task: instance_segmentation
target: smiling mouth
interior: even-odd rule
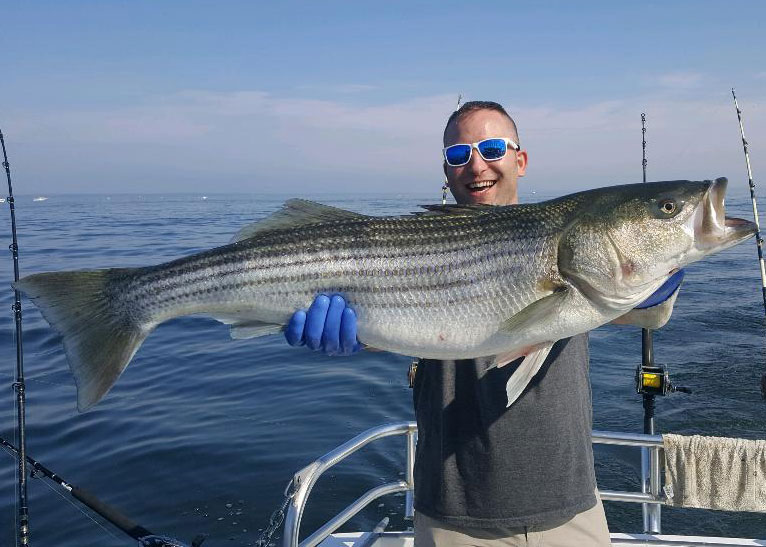
[[[473,193],[479,193],[483,192],[487,190],[495,185],[497,181],[491,180],[481,181],[473,182],[467,185],[468,190]]]

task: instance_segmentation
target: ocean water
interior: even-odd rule
[[[28,453],[71,483],[83,487],[150,530],[188,541],[199,533],[210,534],[204,546],[252,545],[282,499],[284,487],[295,471],[360,432],[385,422],[412,420],[411,390],[407,386],[408,357],[363,351],[349,358],[332,358],[287,345],[281,336],[230,341],[227,327],[205,318],[182,318],[163,324],[149,337],[117,384],[102,402],[86,413],[77,413],[75,389],[60,342],[30,302],[23,301]],[[766,410],[757,384],[766,368],[764,317],[755,245],[752,241],[690,266],[671,322],[655,334],[656,361],[669,365],[673,381],[694,391],[658,399],[656,418],[658,432],[763,438]],[[243,195],[62,195],[34,203],[31,195],[16,198],[22,275],[51,270],[150,265],[223,244],[242,226],[276,210],[287,196]],[[641,432],[643,415],[641,399],[633,390],[634,367],[641,361],[640,329],[609,326],[591,332],[591,373],[595,429]],[[373,444],[329,472],[316,485],[303,522],[303,530],[314,530],[368,488],[402,475],[404,467],[404,438],[392,438]],[[85,511],[46,479],[29,480],[30,526],[34,546],[133,545],[129,538]],[[0,265],[0,309],[0,386],[0,434],[13,441],[15,425],[13,383],[15,366],[11,253]],[[766,538],[766,518],[755,514],[663,509],[663,532]],[[601,488],[637,490],[638,452],[611,448],[597,450],[597,472]],[[302,196],[365,213],[385,215],[406,213],[437,196]],[[15,545],[16,462],[3,451],[0,455],[0,545]],[[367,529],[387,515],[394,526],[402,526],[403,496],[392,496],[373,503],[344,528]],[[606,502],[611,531],[641,531],[640,505]],[[736,194],[727,198],[728,214],[751,219],[749,197]],[[0,245],[11,243],[7,211],[0,211]]]

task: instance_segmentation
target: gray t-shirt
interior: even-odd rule
[[[596,504],[592,444],[591,446],[592,406],[588,369],[588,333],[556,342],[540,371],[515,403],[507,409],[505,385],[520,361],[515,361],[501,368],[490,367],[490,359],[451,361],[421,360],[415,377],[414,400],[419,432],[415,464],[415,508],[425,515],[454,525],[477,527],[558,525]]]

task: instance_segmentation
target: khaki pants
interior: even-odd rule
[[[547,529],[539,529],[532,527],[500,527],[492,529],[456,527],[428,517],[416,512],[415,519],[415,547],[582,547],[606,547],[611,545],[609,533],[602,503],[599,497],[596,506],[576,515],[568,521],[556,527]]]

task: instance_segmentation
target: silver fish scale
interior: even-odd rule
[[[349,219],[268,231],[245,240],[157,266],[127,270],[115,270],[108,288],[114,301],[138,322],[156,324],[175,316],[200,313],[242,322],[257,321],[284,325],[295,310],[307,307],[318,293],[343,295],[359,316],[359,340],[388,350],[411,354],[410,348],[435,348],[454,354],[456,349],[476,345],[493,334],[504,321],[551,290],[551,284],[561,283],[556,266],[556,249],[562,226],[567,223],[575,204],[548,202],[546,206],[534,205],[488,208],[465,214]]]
[[[265,221],[238,231],[238,242],[154,267],[32,274],[13,283],[33,301],[62,339],[78,390],[78,409],[85,410],[98,402],[109,390],[153,328],[165,320],[189,314],[206,314],[231,325],[233,337],[241,338],[275,333],[298,308],[306,308],[318,293],[341,293],[358,314],[358,339],[366,345],[406,355],[450,360],[495,355],[497,364],[527,355],[506,386],[509,406],[520,396],[554,341],[602,325],[619,317],[656,290],[672,271],[751,237],[757,230],[755,223],[724,217],[725,178],[712,181],[668,181],[590,190],[539,204],[498,207],[458,206],[426,207],[426,214],[397,218],[373,218],[301,200],[292,200]]]

